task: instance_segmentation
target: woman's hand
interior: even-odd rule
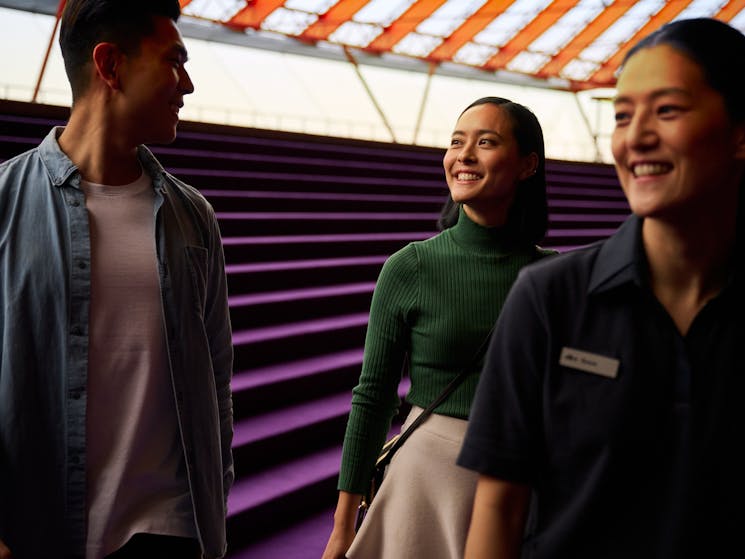
[[[344,559],[347,551],[350,548],[355,536],[354,526],[350,526],[349,528],[340,528],[334,527],[330,536],[321,559]]]
[[[346,553],[351,546],[355,536],[355,524],[357,511],[362,497],[360,494],[355,494],[344,491],[340,491],[337,506],[334,515],[334,526],[321,559],[344,559]]]

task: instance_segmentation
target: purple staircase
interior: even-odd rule
[[[236,485],[229,499],[228,532],[231,558],[319,558],[331,527],[341,446],[351,394],[360,369],[369,304],[377,275],[386,257],[410,241],[427,238],[436,232],[435,223],[446,193],[441,164],[443,150],[185,122],[175,143],[151,148],[168,170],[201,190],[215,207],[224,239],[236,360],[234,380]],[[544,246],[565,250],[604,238],[617,228],[629,211],[612,166],[551,161],[547,165],[551,227]],[[69,112],[65,108],[0,101],[0,161],[37,145],[51,125],[63,123]]]

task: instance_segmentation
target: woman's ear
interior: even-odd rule
[[[525,180],[536,173],[538,166],[539,162],[539,158],[535,152],[531,152],[529,155],[522,158],[522,168],[519,177],[521,181]]]
[[[96,44],[93,50],[93,61],[96,73],[96,78],[107,84],[111,89],[116,90],[121,89],[120,77],[119,73],[122,54],[118,46],[112,43],[105,42]]]

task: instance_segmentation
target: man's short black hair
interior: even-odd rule
[[[67,75],[70,82],[74,99],[78,98],[88,87],[89,74],[88,66],[92,61],[93,47],[102,42],[110,42],[116,44],[126,53],[136,53],[143,38],[153,33],[154,29],[153,16],[162,16],[177,21],[180,15],[180,5],[178,0],[68,0],[62,14],[59,41]]]

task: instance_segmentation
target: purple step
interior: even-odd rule
[[[228,303],[231,308],[264,304],[275,302],[284,302],[320,298],[325,298],[350,294],[363,293],[372,293],[375,286],[375,282],[360,283],[336,285],[321,287],[270,292],[259,293],[244,295],[229,296]]]
[[[228,501],[228,513],[229,517],[272,501],[312,484],[337,476],[339,469],[341,446],[315,452],[304,457],[249,477],[237,480],[230,493]]]
[[[287,432],[331,419],[345,417],[350,412],[351,392],[337,394],[324,398],[267,413],[237,422],[234,426],[233,447],[239,447],[280,435]]]
[[[548,159],[546,165],[549,170],[555,167],[573,169],[579,173],[588,172],[597,174],[598,172],[605,171],[611,173],[615,173],[613,166],[609,164],[572,161],[563,161]]]
[[[546,176],[549,183],[565,184],[573,182],[581,184],[595,184],[600,188],[619,188],[619,183],[615,171],[611,174],[590,172],[586,173],[579,173],[575,172],[571,169],[562,168],[558,168],[551,171],[547,171]]]
[[[66,121],[50,116],[32,116],[24,114],[0,114],[0,121],[12,122],[33,125],[43,125],[54,126],[63,124]],[[4,100],[2,102],[3,105],[20,105],[24,104],[23,102]],[[29,111],[36,108],[38,105],[31,103],[27,103]],[[53,111],[62,108],[56,106],[45,106]]]
[[[289,461],[279,466],[241,478],[236,483],[231,491],[228,504],[229,516],[251,509],[300,489],[306,486],[338,475],[342,440],[338,440],[338,445],[308,454],[299,459]],[[246,420],[236,425],[233,447],[236,447],[298,428],[307,426],[331,416],[346,415],[351,407],[351,394],[339,394],[329,398],[263,415],[251,420]],[[403,378],[398,391],[401,398],[405,395],[410,385],[409,378]]]
[[[334,268],[348,266],[382,265],[388,257],[388,255],[375,255],[373,256],[368,256],[337,258],[294,260],[290,261],[226,264],[226,274],[232,274],[253,273],[298,270],[305,270],[321,268]]]
[[[40,139],[36,137],[16,136],[0,135],[0,143],[8,143],[16,145],[23,145],[28,147],[20,148],[24,151],[31,148],[35,147],[40,143]]]
[[[255,369],[238,372],[234,374],[231,385],[234,393],[280,383],[290,380],[353,365],[362,366],[363,348],[355,348],[349,350],[321,356],[278,364]]]
[[[425,202],[440,203],[444,202],[444,197],[439,195],[419,195],[385,194],[341,193],[313,192],[262,191],[250,190],[223,190],[206,188],[200,191],[208,198],[225,198],[274,199],[281,201],[289,199],[311,200],[346,201],[366,201],[389,202],[393,204],[404,202]]]
[[[628,204],[625,200],[612,201],[604,200],[574,200],[557,199],[553,200],[549,200],[549,209],[560,208],[568,208],[575,209],[585,208],[593,210],[616,210],[630,212]]]
[[[549,206],[552,201],[552,196],[574,196],[586,199],[603,198],[610,198],[625,201],[626,199],[620,187],[616,189],[591,187],[559,186],[552,184],[550,180],[547,188],[547,192],[549,199]],[[574,184],[579,184],[581,181],[570,181]],[[594,185],[595,183],[587,180],[587,184]]]
[[[204,167],[220,167],[215,161],[225,160],[245,162],[247,169],[256,164],[270,164],[275,165],[279,168],[296,167],[320,167],[326,169],[351,169],[367,171],[384,171],[393,173],[416,173],[431,174],[440,179],[443,172],[437,167],[412,163],[376,163],[365,159],[355,160],[347,160],[335,158],[307,157],[292,155],[274,155],[239,152],[213,151],[208,149],[196,149],[182,148],[177,146],[154,146],[152,150],[158,157],[176,156],[186,158],[195,163],[201,159],[205,160]]]
[[[310,333],[325,332],[366,325],[368,318],[368,312],[339,316],[317,320],[303,321],[268,327],[238,331],[233,333],[233,345],[253,344],[268,340],[273,340],[306,335]]]
[[[584,228],[580,229],[550,229],[545,239],[559,239],[567,237],[582,238],[590,238],[599,239],[608,237],[616,231],[616,228]]]
[[[299,359],[294,359],[287,355],[288,351],[279,352],[280,362],[235,373],[232,382],[235,421],[298,404],[340,393],[349,393],[359,377],[363,356],[363,338],[359,335],[359,343],[350,350],[348,345],[341,345],[339,351],[332,352],[326,343],[320,349],[325,353]],[[250,347],[246,360],[250,363],[255,354]]]
[[[237,170],[169,167],[169,171],[176,176],[205,177],[212,179],[231,179],[254,180],[276,181],[280,180],[296,182],[309,182],[325,184],[360,185],[367,185],[375,187],[385,185],[398,187],[429,188],[436,192],[440,190],[445,194],[445,186],[442,178],[435,178],[431,180],[379,177],[351,176],[337,176],[325,174],[315,174],[288,172],[241,171]]]
[[[222,241],[224,246],[241,245],[304,244],[331,243],[361,243],[375,241],[399,241],[404,242],[427,239],[437,233],[433,232],[407,232],[344,234],[309,235],[288,235],[223,237]]]
[[[368,220],[385,221],[405,221],[409,222],[420,221],[435,223],[440,213],[401,212],[275,212],[217,212],[216,215],[219,220],[283,221],[327,220],[364,221]]]
[[[322,151],[328,154],[354,155],[364,159],[379,157],[383,158],[387,162],[397,159],[409,161],[416,160],[426,163],[441,164],[442,156],[442,150],[430,148],[421,148],[372,142],[358,141],[341,138],[330,138],[289,133],[275,133],[283,138],[271,138],[260,135],[262,131],[256,132],[249,129],[236,129],[235,133],[229,134],[208,133],[188,130],[188,128],[199,127],[198,123],[181,123],[178,138],[183,143],[196,140],[201,145],[207,146],[212,142],[223,144],[234,144],[244,151],[246,146],[254,146],[262,148],[273,148],[279,150],[289,150]]]
[[[309,517],[304,518],[288,527],[242,549],[235,550],[229,549],[226,559],[316,559],[322,556],[329,535],[333,527],[333,519],[334,507],[329,507]]]
[[[625,220],[628,214],[623,215],[615,214],[602,214],[598,213],[588,214],[561,214],[551,213],[549,216],[549,221],[555,223],[576,223],[578,224],[586,222],[603,222],[619,224]]]
[[[369,296],[353,295],[352,297],[362,297],[368,301],[363,312],[358,304],[359,311],[341,315],[327,315],[335,309],[329,309],[311,319],[299,320],[294,316],[288,315],[284,318],[287,322],[276,323],[284,317],[261,316],[262,325],[241,329],[237,321],[233,335],[235,363],[237,370],[248,368],[269,366],[290,360],[304,359],[357,347],[363,344],[368,320]]]

